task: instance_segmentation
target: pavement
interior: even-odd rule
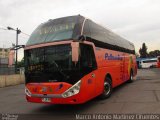
[[[2,88],[0,88],[0,113],[5,114],[7,113],[12,114],[19,114],[20,116],[19,118],[27,119],[28,120],[28,117],[31,116],[34,118],[39,118],[43,119],[44,118],[67,119],[76,118],[77,113],[78,114],[112,114],[146,114],[160,114],[160,69],[156,68],[152,68],[154,69],[142,69],[138,70],[137,78],[134,82],[130,83],[125,83],[122,85],[114,89],[112,96],[109,99],[103,100],[96,98],[84,104],[78,105],[53,105],[34,103],[28,103],[25,98],[24,89],[24,84],[13,86]]]

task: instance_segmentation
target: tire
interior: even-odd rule
[[[110,97],[112,93],[112,83],[110,78],[108,77],[107,77],[104,82],[104,88],[103,93],[99,96],[101,100],[102,99],[106,99]]]
[[[130,79],[129,77],[128,83],[132,83],[133,81],[133,73],[131,69],[130,75]]]

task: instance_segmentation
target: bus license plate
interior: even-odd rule
[[[42,98],[42,102],[51,102],[51,99],[49,98]]]

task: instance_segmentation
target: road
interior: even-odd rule
[[[34,117],[34,118],[38,117],[43,119],[44,118],[64,118],[66,119],[70,117],[71,118],[75,118],[76,114],[87,114],[108,113],[106,114],[113,113],[125,114],[128,113],[139,113],[143,114],[148,113],[160,113],[160,69],[153,68],[155,69],[144,69],[138,70],[138,72],[137,79],[132,83],[126,83],[114,89],[112,96],[108,99],[104,100],[100,100],[96,98],[84,104],[80,105],[50,105],[34,103],[30,103],[26,102],[25,98],[24,89],[24,84],[20,85],[2,88],[0,88],[0,113],[20,114],[19,118],[26,118],[30,116]]]

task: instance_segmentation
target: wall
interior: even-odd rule
[[[11,86],[15,85],[22,84],[24,83],[25,79],[24,75],[17,74],[15,75],[0,75],[0,89],[2,87]]]

